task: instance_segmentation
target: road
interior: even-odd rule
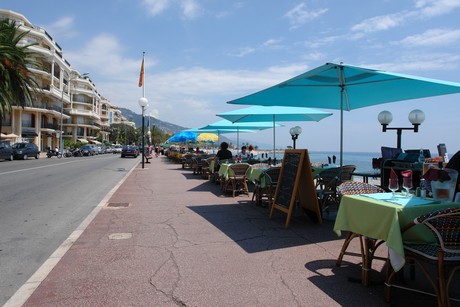
[[[0,306],[4,304],[30,277],[56,249],[80,224],[108,193],[141,159],[122,158],[117,154],[107,154],[92,157],[56,158],[47,158],[7,161],[0,160]]]

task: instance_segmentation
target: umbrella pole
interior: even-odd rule
[[[275,114],[273,114],[273,156],[274,154],[273,158],[274,160],[276,156],[276,152],[275,137]]]
[[[237,149],[238,151],[240,147],[239,146],[239,128],[237,128]]]
[[[343,93],[344,89],[342,86],[341,95],[341,106],[340,113],[341,111],[340,118],[340,167],[344,166],[343,165]]]
[[[341,93],[340,98],[340,149],[340,167],[344,166],[343,165],[343,103],[345,87],[346,87],[345,78],[343,67],[341,64],[340,69],[340,73],[339,78],[341,91],[339,92]]]

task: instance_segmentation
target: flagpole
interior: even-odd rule
[[[143,56],[142,61],[140,74],[139,81],[139,87],[143,86],[142,87],[142,96],[139,100],[139,105],[141,106],[142,110],[142,115],[141,144],[142,165],[142,169],[144,169],[145,153],[145,146],[144,142],[145,137],[144,136],[145,132],[144,111],[148,104],[148,100],[145,97],[145,89],[144,74],[144,70],[145,52],[143,52]]]
[[[144,80],[145,76],[144,71],[145,56],[145,52],[143,52],[142,65],[142,69],[141,67],[142,71],[141,70],[142,78],[142,97],[145,97],[145,84]]]

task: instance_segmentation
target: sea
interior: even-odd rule
[[[368,152],[343,152],[343,161],[342,165],[356,165],[356,172],[373,172],[377,171],[372,168],[372,159],[381,157],[381,153],[379,152],[372,153]],[[340,152],[318,151],[309,151],[309,157],[311,163],[316,163],[329,164],[329,156],[332,162],[334,155],[336,159],[335,165],[340,165]],[[279,160],[283,158],[284,152],[277,151],[276,155],[276,159]],[[259,155],[266,152],[268,155],[268,157],[273,157],[273,151],[259,151]]]

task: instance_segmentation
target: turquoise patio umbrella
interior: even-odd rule
[[[445,81],[389,72],[344,64],[326,63],[326,64],[258,92],[227,102],[233,104],[275,106],[286,106],[309,107],[341,110],[340,147],[340,163],[342,167],[343,145],[343,111],[392,102],[450,94],[460,93],[460,83]]]
[[[246,122],[242,122],[234,123],[228,120],[224,119],[217,122],[208,125],[201,128],[202,129],[226,129],[224,130],[232,129],[236,130],[237,134],[237,148],[239,148],[239,132],[254,132],[258,130],[262,130],[274,128],[274,127],[272,122],[252,122],[250,123]],[[284,125],[277,124],[275,126],[281,127]]]
[[[282,121],[286,122],[297,121],[319,121],[327,117],[332,115],[332,113],[327,112],[310,108],[274,106],[251,106],[253,107],[244,108],[218,114],[219,116],[228,120],[234,123],[237,122],[241,124],[248,123],[256,124],[258,122],[271,122],[273,129],[273,152],[274,158],[276,153],[275,136],[275,128],[276,122]]]
[[[188,131],[198,133],[198,134],[203,133],[216,133],[218,136],[218,145],[220,142],[220,134],[238,133],[237,134],[238,136],[240,132],[243,133],[255,132],[257,130],[251,129],[241,129],[241,130],[234,128],[205,128],[205,125],[204,127],[192,128],[183,131]],[[238,138],[237,136],[237,140],[238,142]]]

